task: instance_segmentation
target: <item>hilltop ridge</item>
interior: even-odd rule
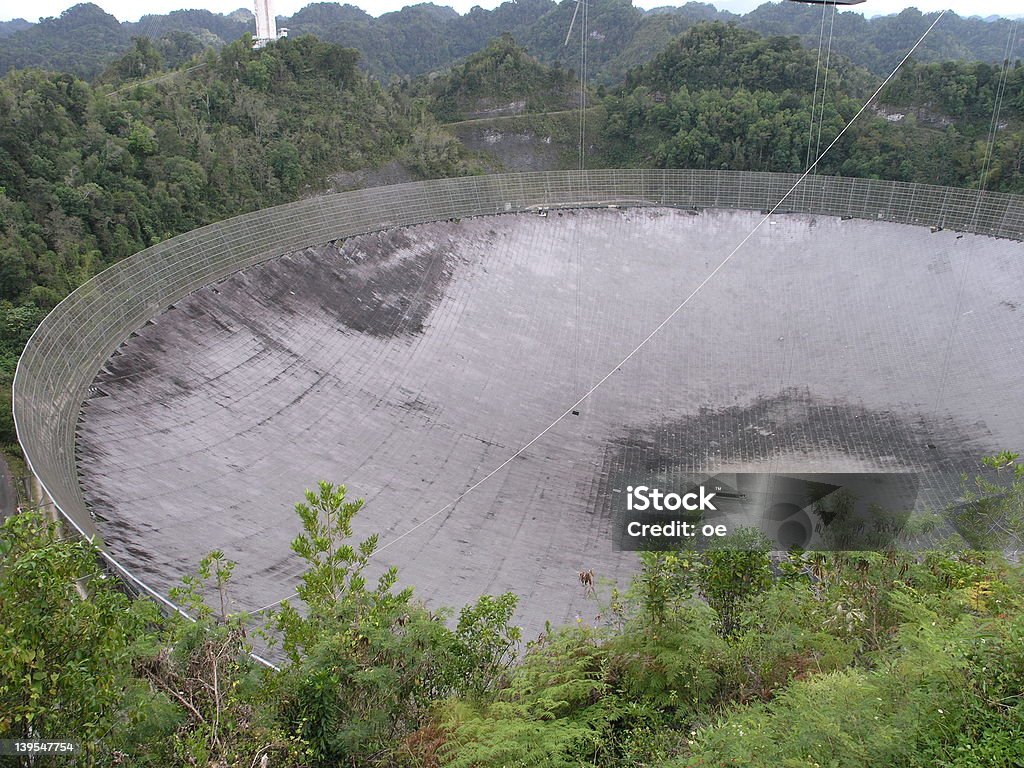
[[[444,5],[421,3],[375,17],[352,4],[311,3],[291,16],[279,16],[277,21],[294,35],[306,34],[360,50],[362,68],[383,81],[447,69],[456,61],[484,48],[490,40],[508,33],[540,62],[578,71],[578,46],[563,45],[575,5],[572,0],[524,0],[503,3],[490,11],[476,6],[463,15]],[[186,51],[219,47],[253,31],[253,15],[242,7],[226,15],[193,9],[144,16],[137,22],[121,22],[92,3],[83,3],[34,24],[21,20],[0,23],[0,72],[28,67],[47,67],[91,79],[130,47],[133,36],[172,40],[170,46]],[[643,11],[628,0],[593,0],[589,17],[589,69],[595,82],[609,84],[619,81],[630,67],[647,62],[676,36],[700,21],[723,21],[767,35],[795,35],[808,47],[818,44],[821,14],[816,7],[783,2],[765,4],[742,16],[698,2]],[[934,15],[908,9],[899,14],[868,19],[855,12],[842,12],[835,23],[834,50],[877,74],[890,70]],[[961,17],[949,13],[915,55],[923,62],[956,59],[997,62],[1004,56],[1009,21]],[[1011,58],[1024,56],[1024,40],[1020,40]]]

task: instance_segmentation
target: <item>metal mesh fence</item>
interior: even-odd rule
[[[597,170],[498,175],[448,179],[369,189],[308,199],[240,216],[183,234],[125,259],[80,287],[45,318],[29,342],[19,362],[14,385],[14,416],[19,439],[32,469],[63,515],[85,536],[96,532],[79,486],[75,457],[76,427],[87,391],[99,370],[127,336],[166,307],[195,290],[243,268],[301,247],[378,230],[432,221],[519,211],[546,206],[661,205],[687,208],[733,208],[823,214],[947,228],[1013,239],[1024,239],[1024,197],[897,182],[817,176],[808,177],[793,190],[799,175],[695,170]]]

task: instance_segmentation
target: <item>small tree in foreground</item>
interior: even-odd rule
[[[371,536],[356,545],[348,543],[353,534],[352,522],[363,501],[346,501],[346,487],[323,482],[296,507],[304,532],[293,541],[292,549],[308,564],[297,593],[306,606],[303,611],[286,602],[277,614],[277,623],[290,664],[279,676],[284,720],[307,745],[310,758],[316,765],[352,764],[367,765],[385,763],[391,755],[410,752],[410,745],[425,743],[420,731],[430,724],[434,702],[452,695],[482,693],[512,660],[519,630],[509,624],[517,602],[513,595],[485,596],[462,612],[456,632],[446,627],[444,612],[432,613],[413,600],[412,588],[399,589],[397,568],[385,568],[372,587],[365,573],[376,550],[377,536]]]
[[[974,478],[973,487],[965,489],[965,503],[955,508],[952,513],[952,521],[961,535],[971,548],[1008,551],[1020,551],[1024,542],[1024,462],[1020,462],[1020,453],[1003,451],[998,454],[983,458],[982,465],[995,473],[995,477],[979,475]]]
[[[75,736],[88,752],[82,757],[84,764],[103,764],[117,747],[124,746],[124,735],[138,719],[155,716],[151,697],[132,677],[132,662],[154,638],[150,628],[160,615],[149,600],[131,600],[103,573],[95,546],[85,540],[63,538],[58,525],[35,511],[9,517],[0,528],[0,738],[33,739]]]
[[[750,528],[740,528],[731,533],[729,537],[713,543],[701,552],[686,546],[674,552],[640,552],[641,569],[634,581],[631,596],[641,608],[641,616],[648,624],[657,627],[671,620],[695,595],[699,595],[717,614],[720,634],[725,637],[732,636],[738,629],[737,621],[739,611],[748,601],[768,588],[772,581],[771,559],[769,555],[770,543],[760,531]]]

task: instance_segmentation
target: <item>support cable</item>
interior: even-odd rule
[[[1005,93],[1012,53],[1015,46],[1018,21],[1014,18],[1011,22],[1007,45],[1004,53],[1003,66],[997,86],[997,90],[987,141],[980,182],[980,186],[983,191],[987,185],[989,173],[994,155],[994,149],[999,127],[1002,105]],[[978,214],[980,199],[975,208],[975,221]]]
[[[824,40],[824,34],[825,16],[827,7],[827,3],[823,3],[819,35],[819,43],[817,49],[815,76],[814,87],[812,97],[811,115],[809,125],[806,156],[804,168],[806,169],[811,164],[811,149],[814,138],[814,130],[815,118],[817,107],[817,100],[822,49]]]
[[[585,169],[585,142],[586,120],[586,86],[588,73],[587,50],[588,26],[588,17],[589,13],[587,0],[579,0],[582,7],[580,53],[580,95],[579,99],[580,107],[579,134],[579,169],[582,173]]]
[[[813,142],[819,78],[819,71],[821,63],[821,56],[824,39],[825,16],[829,3],[825,1],[822,5],[822,11],[817,52],[814,89],[812,100],[811,120],[810,120],[805,168],[809,169],[811,161],[811,147]],[[826,98],[830,56],[832,45],[836,6],[832,2],[833,12],[829,27],[828,50],[825,63],[820,105],[818,109],[818,120],[817,141],[815,145],[815,161],[817,161],[821,142],[821,136]],[[788,354],[784,351],[783,372],[780,390],[789,379],[794,362],[793,358],[794,352],[790,350]],[[768,474],[770,478],[770,486],[769,497],[774,493],[777,454],[773,453],[769,461]]]
[[[823,83],[821,104],[819,112],[818,130],[815,151],[815,159],[817,159],[821,144],[822,127],[824,120],[825,101],[827,93],[827,88],[833,37],[833,32],[837,6],[833,3],[833,10],[830,24],[828,44],[824,72],[824,79]]]
[[[578,169],[582,174],[586,168],[586,119],[587,97],[586,91],[588,76],[587,45],[588,40],[589,8],[587,0],[578,0],[577,10],[583,9],[580,19],[580,68]],[[582,231],[577,227],[575,235],[575,247],[572,265],[574,270],[574,335],[573,358],[573,393],[576,397],[581,389],[580,340],[583,242]]]
[[[147,85],[176,77],[206,67],[207,63],[203,63],[179,70],[164,74],[145,80],[128,83],[116,89],[105,94],[107,97],[113,96],[123,91]]]

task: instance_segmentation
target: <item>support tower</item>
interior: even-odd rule
[[[284,29],[278,31],[272,7],[271,0],[255,0],[256,35],[254,39],[254,47],[258,49],[264,47],[269,43],[287,36],[288,30]]]

